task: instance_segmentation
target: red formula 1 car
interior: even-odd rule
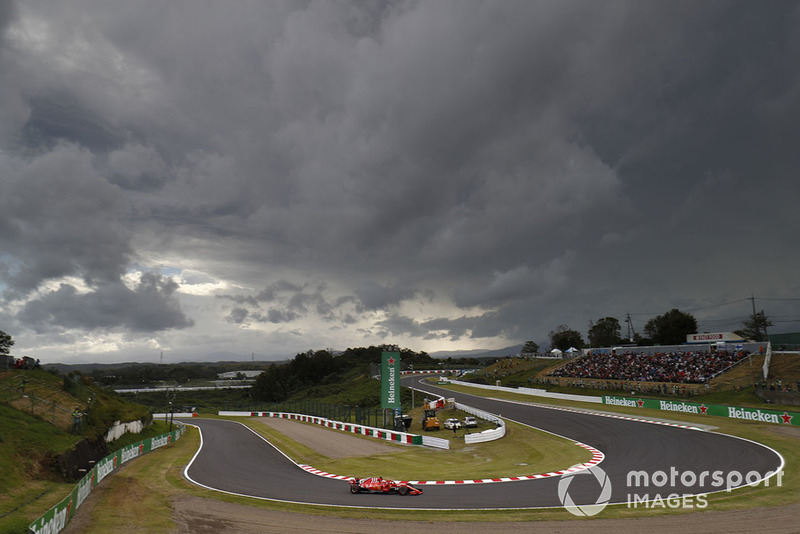
[[[414,487],[409,483],[401,481],[395,481],[378,477],[362,478],[350,478],[350,489],[351,493],[355,494],[363,492],[366,493],[396,493],[402,495],[419,495],[423,491]]]

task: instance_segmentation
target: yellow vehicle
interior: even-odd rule
[[[436,409],[424,409],[424,415],[421,422],[423,430],[440,430],[440,422],[436,415]]]

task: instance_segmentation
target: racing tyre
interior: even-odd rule
[[[401,495],[407,495],[409,491],[408,487],[404,486],[400,486],[398,489],[398,493]]]
[[[350,486],[350,490],[352,494],[358,494],[360,491],[360,489],[358,485],[353,484],[353,485]]]

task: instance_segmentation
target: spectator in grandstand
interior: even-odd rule
[[[746,357],[748,353],[743,351],[735,352],[724,350],[715,352],[701,351],[680,351],[648,353],[640,353],[629,351],[623,353],[601,354],[591,354],[584,357],[572,360],[550,373],[550,376],[648,382],[699,383],[705,382],[717,374]]]

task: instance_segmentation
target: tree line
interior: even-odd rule
[[[316,386],[338,383],[345,379],[368,374],[370,364],[379,364],[382,352],[395,350],[392,346],[385,345],[367,347],[349,348],[339,354],[334,355],[327,350],[309,351],[297,354],[291,361],[281,364],[274,364],[258,376],[252,390],[253,397],[257,400],[272,402],[281,402],[299,391]],[[443,363],[448,366],[477,365],[479,360],[473,358],[448,358],[444,360],[434,358],[425,352],[415,352],[409,349],[399,349],[403,369],[434,369]]]
[[[697,321],[692,314],[674,308],[664,314],[656,316],[645,323],[642,334],[634,333],[632,339],[623,337],[620,321],[614,317],[606,317],[590,322],[588,333],[588,344],[584,342],[581,332],[562,324],[549,332],[551,347],[564,351],[572,347],[579,349],[586,347],[610,347],[625,344],[631,344],[639,346],[660,345],[678,345],[686,342],[687,335],[697,334]],[[733,332],[745,339],[758,342],[767,341],[767,328],[773,324],[762,310],[742,322],[742,328]],[[538,344],[529,340],[522,352],[538,352]]]

